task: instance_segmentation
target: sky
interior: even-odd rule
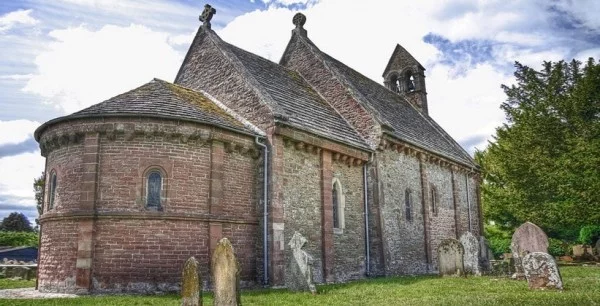
[[[506,100],[500,84],[512,85],[515,60],[539,70],[543,61],[600,59],[600,0],[426,0],[414,1],[380,0],[361,1],[351,0],[209,0],[217,11],[212,20],[212,27],[223,40],[278,63],[291,34],[293,16],[298,10],[307,16],[306,28],[310,39],[322,50],[375,81],[382,83],[382,73],[396,44],[401,44],[425,67],[430,115],[470,153],[484,149],[498,127],[506,121],[499,105]],[[44,169],[44,160],[33,137],[34,130],[45,121],[77,111],[158,78],[172,82],[200,23],[198,19],[206,2],[187,0],[25,0],[0,2],[0,219],[15,211],[23,212],[33,222],[37,215],[32,184]]]

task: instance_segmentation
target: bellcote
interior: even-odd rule
[[[408,51],[398,44],[394,50],[383,73],[384,84],[388,89],[397,93],[403,96],[418,109],[426,114],[428,113],[425,80],[424,68]]]

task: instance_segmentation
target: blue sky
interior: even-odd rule
[[[471,153],[476,148],[483,149],[504,117],[498,106],[505,100],[499,84],[511,84],[514,60],[539,69],[543,60],[600,59],[600,1],[588,0],[503,0],[389,1],[307,0],[249,0],[227,1],[208,1],[218,12],[212,19],[213,29],[225,40],[276,62],[280,59],[293,27],[291,20],[295,12],[302,11],[307,17],[306,27],[309,36],[321,49],[376,81],[381,82],[381,74],[396,44],[400,43],[425,66],[430,115]],[[44,161],[33,138],[34,129],[47,120],[71,113],[147,82],[156,77],[172,81],[199,24],[198,17],[205,3],[194,0],[169,1],[157,0],[25,0],[27,1],[0,1],[0,218],[14,211],[22,211],[32,220],[37,217],[32,187],[33,179],[43,171]]]

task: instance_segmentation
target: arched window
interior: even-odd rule
[[[433,214],[433,215],[437,216],[438,210],[438,196],[436,187],[432,184],[430,184],[430,190],[431,206],[431,210]]]
[[[148,208],[160,210],[162,205],[161,196],[162,196],[163,180],[162,173],[158,170],[150,170],[147,175],[147,182],[146,207]]]
[[[341,233],[345,226],[345,218],[344,214],[345,206],[345,198],[343,192],[342,186],[338,178],[334,178],[332,184],[332,197],[333,227],[335,233]]]
[[[57,183],[57,176],[55,171],[53,170],[50,175],[49,195],[49,200],[48,209],[50,210],[54,208],[55,199],[56,195]]]
[[[416,86],[414,77],[411,71],[408,71],[405,76],[406,82],[405,91],[409,93],[412,92],[413,92],[416,90]]]
[[[405,191],[405,216],[407,221],[412,221],[412,194],[411,190],[407,188]]]

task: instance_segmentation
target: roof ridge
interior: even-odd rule
[[[255,78],[247,69],[240,59],[229,49],[232,45],[222,40],[214,31],[207,29],[207,35],[215,44],[219,50],[239,72],[244,76],[247,81],[251,83],[251,87],[258,95],[260,97],[264,99],[264,103],[272,112],[274,119],[278,119],[287,121],[288,115],[278,105],[273,98],[260,84]],[[257,55],[237,47],[237,48],[256,56]]]

